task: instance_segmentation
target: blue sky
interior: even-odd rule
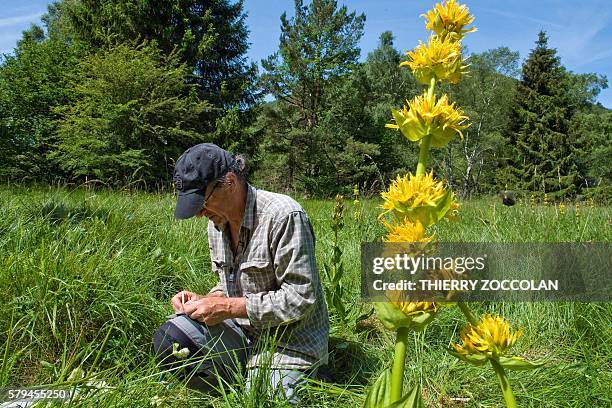
[[[500,46],[506,46],[520,53],[521,59],[525,58],[533,47],[539,30],[544,29],[549,34],[549,45],[557,49],[564,66],[577,73],[593,72],[607,76],[612,87],[612,10],[609,0],[566,1],[562,0],[518,0],[510,1],[475,0],[465,1],[476,18],[475,24],[479,31],[466,37],[465,42],[471,52],[479,52]],[[404,52],[414,47],[419,39],[425,40],[427,36],[422,18],[418,17],[430,8],[436,1],[410,0],[399,1],[381,0],[348,0],[338,2],[346,4],[350,9],[366,13],[365,33],[361,41],[362,59],[376,46],[380,33],[386,30],[392,31],[396,38],[395,47]],[[280,31],[280,16],[284,10],[292,14],[294,0],[245,0],[251,46],[248,57],[257,62],[277,50]],[[10,53],[21,35],[21,31],[38,22],[50,1],[44,0],[1,0],[0,17],[0,53]],[[605,106],[612,109],[612,89],[605,89],[597,99]]]

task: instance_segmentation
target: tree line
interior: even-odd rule
[[[13,182],[74,183],[95,180],[115,187],[138,181],[150,189],[170,184],[174,161],[187,146],[206,141],[252,157],[252,179],[265,188],[323,196],[352,191],[356,184],[363,192],[379,192],[391,177],[407,172],[419,154],[395,130],[384,128],[391,121],[390,112],[422,90],[407,69],[398,66],[406,57],[397,49],[392,32],[381,33],[378,46],[361,61],[360,41],[367,18],[332,0],[295,1],[294,16],[280,15],[281,35],[277,52],[261,61],[261,68],[247,60],[248,32],[243,2],[224,0],[171,0],[160,2],[133,0],[61,0],[50,5],[41,25],[25,30],[13,53],[0,59],[0,177]],[[609,162],[612,152],[612,112],[595,102],[599,92],[608,85],[604,75],[575,73],[565,70],[543,31],[521,67],[518,54],[504,46],[470,55],[469,76],[458,85],[443,90],[468,114],[471,124],[460,140],[435,153],[430,165],[464,197],[492,193],[502,189],[541,194],[557,199],[591,196],[605,200],[612,198],[612,178]]]

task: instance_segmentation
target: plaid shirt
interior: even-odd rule
[[[255,341],[254,353],[246,366],[253,367],[269,363],[272,368],[305,368],[320,363],[327,364],[329,325],[328,314],[315,257],[315,241],[314,234],[306,213],[297,202],[288,196],[257,189],[247,183],[247,195],[244,215],[239,235],[239,244],[235,258],[231,248],[229,235],[209,221],[208,234],[213,271],[219,276],[219,283],[210,292],[221,290],[229,297],[246,297],[247,318],[234,319]],[[257,341],[266,330],[273,333],[277,347],[274,355],[266,355],[258,350]]]

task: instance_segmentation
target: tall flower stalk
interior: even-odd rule
[[[458,83],[466,71],[461,52],[461,39],[464,34],[475,30],[464,27],[474,21],[465,6],[460,6],[453,0],[442,4],[438,4],[426,14],[427,28],[433,31],[427,43],[420,43],[414,50],[407,52],[408,60],[399,65],[409,67],[418,81],[428,86],[424,92],[406,103],[402,109],[392,111],[393,123],[386,126],[400,131],[405,138],[419,145],[419,154],[415,174],[408,174],[393,181],[387,192],[382,193],[384,211],[379,218],[387,230],[386,242],[417,243],[428,244],[434,236],[427,234],[427,229],[445,217],[451,217],[458,208],[454,193],[441,182],[435,180],[432,172],[426,172],[430,149],[443,147],[456,136],[463,138],[462,132],[467,126],[467,116],[444,95],[438,98],[435,93],[437,82]],[[383,373],[369,394],[365,404],[379,407],[412,397],[413,406],[423,405],[420,396],[412,392],[403,397],[403,381],[408,338],[411,331],[423,330],[438,312],[440,305],[433,302],[414,302],[397,293],[387,293],[388,301],[375,304],[377,314],[386,328],[396,331],[396,341],[391,372]],[[386,395],[386,399],[375,401],[374,395]],[[412,247],[415,252],[423,247]],[[388,387],[387,393],[380,391]]]
[[[388,231],[384,241],[390,243],[403,243],[402,247],[412,254],[420,252],[434,237],[427,234],[427,229],[444,218],[453,218],[458,208],[454,193],[441,181],[434,180],[433,171],[426,171],[430,149],[443,147],[456,137],[463,139],[462,131],[468,127],[468,117],[444,94],[438,98],[435,93],[438,82],[457,84],[466,73],[467,66],[464,62],[461,41],[466,34],[476,31],[475,27],[468,27],[474,20],[467,7],[454,0],[446,0],[424,14],[427,29],[432,31],[427,43],[420,42],[416,48],[406,53],[408,59],[399,65],[411,68],[415,80],[428,87],[423,93],[406,102],[405,107],[391,111],[394,122],[385,126],[399,131],[406,139],[419,145],[419,155],[415,173],[397,177],[382,195],[384,212],[378,217]],[[396,340],[391,370],[384,370],[366,396],[365,407],[423,407],[418,386],[403,396],[403,381],[408,338],[411,331],[423,330],[439,311],[440,304],[433,302],[415,302],[405,296],[403,292],[386,292],[388,301],[375,303],[377,315],[385,327],[396,332]],[[462,345],[455,345],[449,352],[462,360],[478,365],[490,362],[499,380],[507,407],[516,407],[516,401],[506,374],[509,369],[525,370],[539,367],[541,363],[527,361],[519,357],[506,356],[508,350],[522,333],[522,329],[512,333],[508,321],[498,316],[484,316],[480,319],[474,315],[467,304],[458,302],[458,306],[469,322],[461,334]],[[454,271],[433,271],[442,276],[453,276]]]

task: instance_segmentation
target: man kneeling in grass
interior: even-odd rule
[[[187,291],[178,292],[171,301],[176,314],[157,331],[154,338],[155,350],[160,360],[189,368],[191,385],[219,385],[219,380],[231,382],[237,369],[247,369],[247,390],[264,374],[269,386],[277,390],[282,389],[289,402],[297,403],[295,388],[309,376],[315,374],[318,366],[327,363],[329,323],[327,309],[316,263],[314,234],[306,213],[298,203],[287,196],[254,188],[244,177],[245,159],[240,156],[235,158],[214,144],[204,143],[188,149],[177,161],[174,176],[178,197],[174,218],[183,219],[194,217],[208,217],[208,237],[213,271],[219,276],[219,282],[206,296]],[[185,361],[187,355],[187,361],[198,361],[197,366]]]

